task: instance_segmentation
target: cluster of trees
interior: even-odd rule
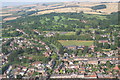
[[[23,35],[23,33],[16,31],[14,30],[16,29],[10,29],[6,30],[3,30],[2,33],[2,37],[15,37]]]
[[[106,8],[106,5],[98,5],[96,6],[90,7],[95,10],[102,9]]]
[[[94,17],[92,18],[90,18],[85,15],[83,14],[85,13],[50,13],[52,14],[47,14],[36,16],[25,16],[24,18],[20,18],[16,20],[10,21],[7,22],[3,24],[3,28],[5,24],[10,25],[12,25],[14,29],[15,28],[19,28],[23,29],[28,28],[36,29],[45,30],[54,31],[52,30],[57,31],[75,31],[77,29],[82,28],[84,29],[88,27],[84,27],[86,26],[90,26],[89,28],[98,28],[98,27],[99,25],[100,27],[99,26],[100,29],[104,29],[108,28],[110,24],[118,24],[117,21],[118,23],[117,13],[113,13],[110,15],[106,16],[108,19],[107,20],[105,19],[102,20]],[[82,22],[82,20],[86,21],[86,23]],[[93,16],[92,14],[91,16]],[[19,27],[20,26],[22,27]]]

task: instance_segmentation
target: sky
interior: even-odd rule
[[[113,2],[120,1],[120,0],[0,0],[2,2],[58,2],[71,1],[82,1],[82,2],[86,1],[90,1],[95,2],[93,1],[97,2],[95,1],[100,2]]]
[[[39,3],[39,2],[43,3],[48,2],[63,2],[74,1],[85,2],[89,2],[87,1],[92,2],[113,2],[120,1],[120,0],[0,0],[1,3],[0,4],[2,3],[2,6],[15,6],[22,5],[33,4],[33,1],[35,3]]]

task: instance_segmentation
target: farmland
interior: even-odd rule
[[[60,43],[64,46],[74,45],[79,46],[81,45],[86,46],[91,46],[93,43],[93,41],[89,41],[79,40],[59,40]]]

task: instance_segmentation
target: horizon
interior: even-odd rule
[[[2,3],[2,7],[7,6],[18,6],[27,5],[39,3],[53,3],[66,2],[119,2],[120,0],[113,0],[115,1],[109,0],[103,0],[105,1],[101,0],[93,0],[87,1],[89,0],[44,0],[46,1],[42,0],[40,1],[36,0],[32,1],[34,0],[28,1],[23,2],[19,0],[15,1],[17,0],[12,0],[8,1],[4,0],[4,1],[0,3]]]
[[[120,0],[32,0],[28,1],[23,1],[26,2],[69,2],[73,1],[84,2],[119,2]],[[9,0],[5,0],[0,2],[24,2],[20,0],[11,0],[7,1]]]

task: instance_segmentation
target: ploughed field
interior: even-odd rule
[[[92,40],[90,41],[78,40],[59,40],[60,43],[64,46],[74,45],[79,46],[89,46],[93,45],[93,41]]]

